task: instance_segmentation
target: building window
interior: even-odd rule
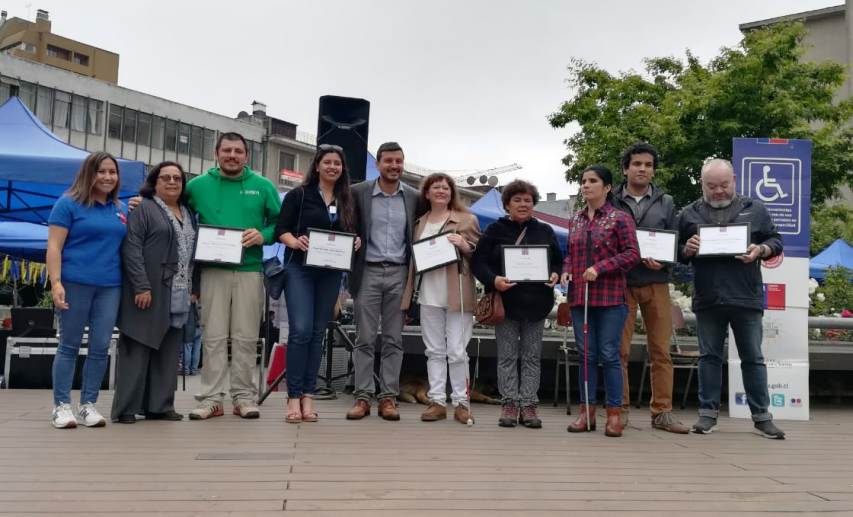
[[[204,148],[201,156],[205,159],[212,159],[215,155],[214,151],[215,143],[215,131],[208,129],[204,129]]]
[[[87,130],[90,134],[99,135],[102,133],[101,124],[103,113],[103,103],[104,102],[92,99],[88,99],[87,116]]]
[[[279,156],[279,171],[283,170],[296,171],[296,156],[295,154],[283,151],[280,151]]]
[[[73,55],[73,59],[74,63],[83,66],[88,66],[89,64],[89,56],[75,52]]]
[[[25,81],[20,81],[20,85],[18,87],[18,95],[23,104],[31,111],[35,111],[37,86],[33,84]]]
[[[86,98],[78,95],[73,95],[72,98],[71,123],[71,129],[75,131],[84,132],[86,131],[86,121],[87,117],[86,102]]]
[[[69,118],[71,109],[71,94],[57,90],[55,92],[53,120],[54,127],[66,128],[69,124]]]
[[[36,53],[37,49],[36,46],[30,43],[25,42],[21,42],[20,45],[20,50],[30,53]]]
[[[191,156],[196,157],[203,157],[203,131],[204,131],[201,127],[193,126],[191,129],[191,139],[190,152]]]
[[[137,135],[137,142],[139,145],[148,146],[150,145],[151,128],[152,116],[149,114],[140,112],[138,115]]]
[[[165,142],[164,146],[167,151],[176,151],[177,133],[177,122],[167,119],[165,122]]]
[[[164,127],[164,119],[154,115],[152,123],[152,130],[151,147],[158,149],[163,149]]]
[[[36,113],[38,117],[45,125],[50,126],[52,122],[53,96],[53,90],[50,88],[42,86],[38,86],[37,90]]]
[[[71,51],[63,48],[52,45],[47,45],[47,52],[49,56],[67,61],[71,61]]]
[[[11,95],[11,85],[1,82],[0,83],[0,104],[5,103]]]
[[[179,125],[177,150],[179,154],[187,155],[189,154],[190,132],[190,126],[181,122]]]
[[[122,117],[122,107],[115,105],[110,105],[108,127],[108,134],[109,138],[117,139],[121,139]]]
[[[136,141],[137,111],[124,107],[124,117],[122,127],[122,140],[129,143],[133,143]]]

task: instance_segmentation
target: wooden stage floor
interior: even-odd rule
[[[602,432],[572,436],[565,431],[568,418],[562,408],[542,407],[544,429],[500,429],[496,424],[499,407],[474,405],[477,422],[471,429],[452,421],[421,423],[418,418],[423,406],[403,405],[401,422],[384,422],[374,415],[355,423],[343,419],[352,397],[317,402],[321,418],[319,423],[289,425],[284,422],[282,395],[274,394],[263,407],[260,420],[244,421],[230,414],[204,422],[142,422],[132,425],[110,424],[100,429],[54,430],[49,423],[51,396],[49,390],[0,390],[0,514],[53,515],[91,515],[380,516],[455,516],[618,515],[622,516],[797,515],[853,515],[853,412],[849,407],[814,409],[812,422],[780,422],[789,439],[777,442],[751,434],[751,422],[721,418],[720,431],[708,436],[670,434],[650,429],[647,410],[633,410],[631,425],[622,439],[606,438]],[[190,392],[179,392],[177,407],[183,413],[194,407]],[[98,406],[106,414],[113,394],[103,391]],[[678,413],[684,423],[693,423],[695,411]]]

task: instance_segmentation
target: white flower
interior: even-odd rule
[[[825,293],[817,293],[816,296],[817,300],[821,302],[824,302],[826,298],[824,294]]]
[[[813,278],[809,278],[809,284],[808,291],[809,295],[811,295],[815,292],[819,285],[817,281]]]

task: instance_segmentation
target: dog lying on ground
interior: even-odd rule
[[[427,380],[421,377],[413,376],[405,376],[401,378],[400,387],[400,393],[397,399],[403,402],[412,403],[429,404],[429,399],[428,395],[429,387]],[[471,402],[497,405],[501,404],[500,400],[485,394],[483,391],[493,392],[493,390],[488,390],[488,385],[483,385],[481,389],[474,387],[471,392]]]

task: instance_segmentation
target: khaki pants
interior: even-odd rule
[[[200,401],[221,402],[225,396],[230,372],[230,393],[233,404],[254,403],[258,393],[252,379],[257,356],[257,344],[264,302],[263,278],[261,272],[242,272],[209,267],[203,269],[201,276],[201,320],[203,327],[203,365],[201,379],[201,392],[195,397]],[[231,338],[231,362],[229,371],[227,346]]]
[[[647,334],[647,347],[650,363],[650,379],[652,395],[650,406],[652,416],[672,411],[673,369],[669,348],[672,330],[672,321],[671,304],[668,283],[658,283],[644,286],[626,288],[626,300],[628,307],[628,313],[622,335],[621,348],[621,356],[623,375],[623,409],[627,409],[630,404],[628,377],[628,363],[637,310],[639,306]]]

